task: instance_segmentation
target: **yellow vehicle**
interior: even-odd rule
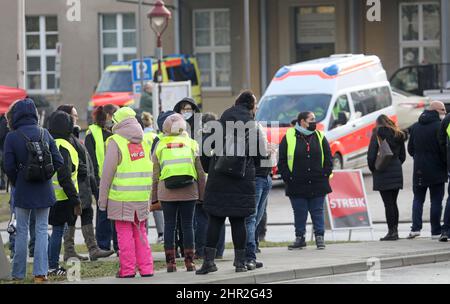
[[[114,104],[121,107],[126,106],[132,107],[135,104],[133,92],[132,71],[131,62],[117,62],[105,68],[102,76],[99,82],[95,92],[91,98],[88,108],[88,121],[90,117],[89,113],[98,106],[108,104]],[[201,110],[202,103],[200,73],[196,58],[188,55],[170,55],[163,58],[162,69],[163,82],[191,80],[191,88],[192,96]],[[156,60],[153,60],[152,70],[154,73],[153,78],[157,79],[158,64]]]

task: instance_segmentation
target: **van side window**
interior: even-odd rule
[[[355,108],[355,112],[360,112],[362,117],[364,116],[382,109],[392,105],[392,99],[389,88],[388,86],[370,89],[362,90],[356,92],[352,92],[351,95]]]
[[[347,96],[348,95],[342,95],[337,98],[332,111],[331,116],[330,126],[330,130],[342,125],[344,124],[338,121],[339,115],[340,112],[344,113],[347,119],[347,121],[350,117],[350,111],[349,102]]]

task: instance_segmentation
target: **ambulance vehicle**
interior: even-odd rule
[[[275,75],[258,105],[256,119],[261,122],[267,123],[267,132],[269,141],[274,144],[279,144],[289,127],[291,127],[299,112],[310,111],[315,113],[318,129],[324,131],[332,152],[334,169],[341,169],[358,168],[366,166],[366,156],[372,133],[378,115],[385,114],[397,122],[397,118],[392,101],[392,91],[385,71],[378,57],[370,55],[339,54],[282,67]],[[277,178],[275,167],[273,178]]]

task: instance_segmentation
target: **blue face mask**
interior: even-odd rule
[[[315,131],[311,131],[302,127],[298,124],[298,121],[295,126],[295,129],[301,133],[302,134],[306,136],[312,135]]]

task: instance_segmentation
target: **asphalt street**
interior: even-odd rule
[[[389,269],[383,269],[378,272],[374,269],[368,272],[363,272],[339,275],[335,275],[306,279],[281,282],[283,284],[409,284],[413,283],[418,284],[450,284],[450,262],[446,262],[444,263],[437,263]]]

